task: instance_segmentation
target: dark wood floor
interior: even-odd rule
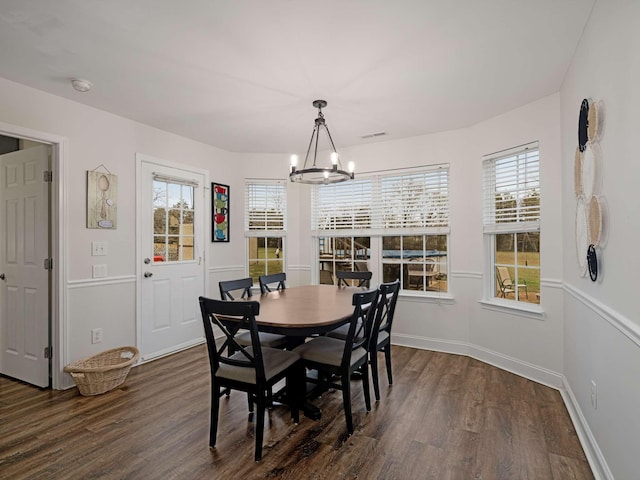
[[[328,392],[315,402],[322,408],[323,418],[319,422],[303,417],[299,425],[292,425],[288,411],[278,406],[268,412],[263,459],[260,463],[253,462],[253,423],[248,422],[246,395],[236,392],[222,402],[218,444],[215,450],[208,449],[209,403],[209,370],[204,345],[133,369],[123,387],[98,397],[81,397],[75,389],[65,392],[43,391],[0,376],[0,478],[15,479],[206,479],[272,478],[295,479],[593,479],[592,475],[559,392],[467,357],[399,347],[392,349],[396,383],[389,389],[382,369],[382,399],[366,414],[360,384],[353,382],[355,434],[347,438],[340,391]]]

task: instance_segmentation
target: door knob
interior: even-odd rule
[[[6,278],[4,273],[0,273],[0,278],[1,280],[5,280],[5,278]]]
[[[148,271],[147,271],[144,273],[144,277],[147,278],[152,277],[153,273]]]

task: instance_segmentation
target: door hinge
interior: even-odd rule
[[[49,359],[53,358],[52,357],[52,347],[50,346],[48,346],[44,348],[44,358]]]
[[[52,176],[53,178],[52,171],[44,171],[43,174],[43,178],[45,182],[52,182]]]
[[[44,260],[44,269],[47,270],[52,270],[53,266],[53,260],[50,258],[48,258]]]

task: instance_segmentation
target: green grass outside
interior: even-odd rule
[[[518,254],[519,275],[518,279],[521,283],[523,279],[527,286],[527,290],[529,294],[529,300],[532,301],[536,298],[535,293],[540,293],[540,272],[539,268],[525,268],[528,267],[539,267],[540,263],[540,256],[538,252],[522,252]],[[514,268],[508,265],[513,265],[514,256],[512,251],[506,252],[497,251],[496,254],[496,263],[499,265],[506,265],[513,280],[515,283],[515,277]],[[533,297],[530,295],[534,293]]]
[[[258,283],[258,276],[267,274],[266,270],[267,262],[268,261],[268,275],[269,274],[279,273],[283,271],[283,252],[280,250],[280,259],[276,255],[276,247],[270,247],[266,248],[266,257],[265,255],[265,247],[258,247],[257,254],[258,259],[249,259],[249,274],[256,284]],[[267,260],[273,259],[273,261],[269,261]]]

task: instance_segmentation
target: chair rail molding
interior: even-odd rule
[[[562,280],[558,279],[553,279],[541,278],[540,281],[540,285],[549,288],[553,288],[562,289],[564,288],[564,284]]]
[[[136,275],[127,275],[123,276],[117,276],[101,278],[96,278],[98,279],[91,278],[75,280],[69,280],[67,283],[67,289],[71,289],[84,288],[108,285],[122,284],[131,283],[135,283],[137,278]]]
[[[302,264],[300,265],[289,265],[287,266],[287,270],[292,271],[300,271],[307,272],[311,271],[311,266]]]
[[[581,291],[574,286],[564,282],[564,290],[569,294],[601,317],[640,347],[640,327],[623,315]]]
[[[227,265],[223,266],[219,266],[209,267],[208,270],[209,273],[216,273],[235,272],[240,271],[244,272],[244,265]]]
[[[453,278],[464,278],[481,280],[483,276],[482,272],[470,271],[451,271],[449,275]]]

